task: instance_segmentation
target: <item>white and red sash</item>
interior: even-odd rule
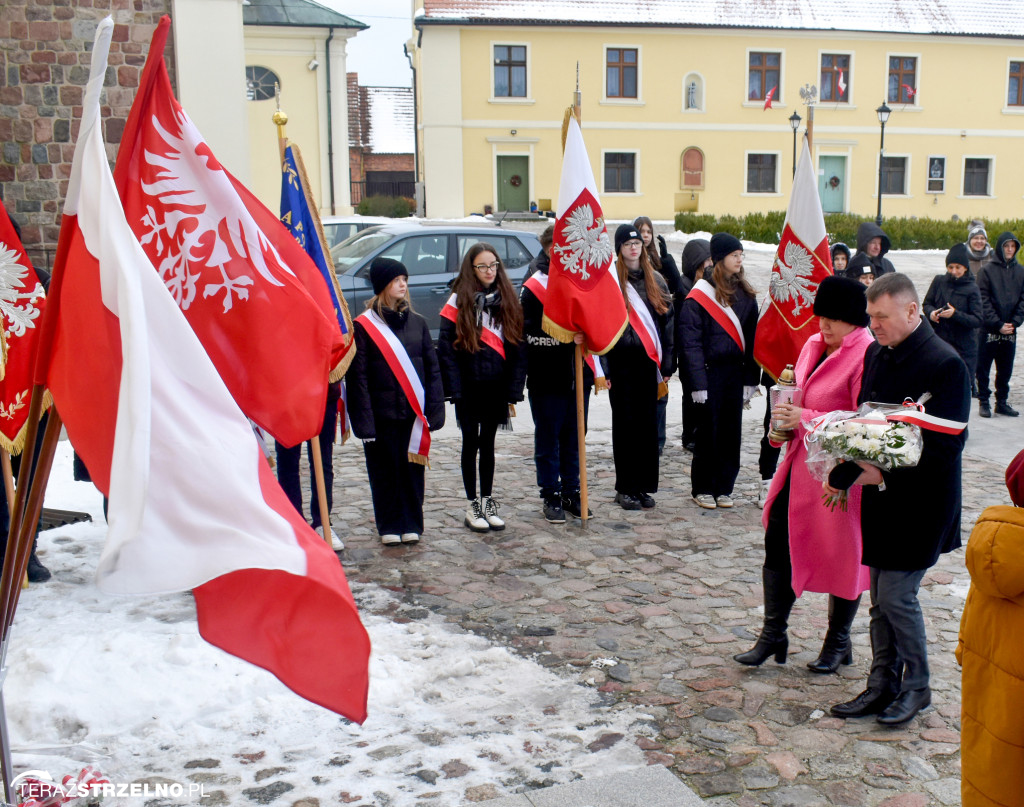
[[[405,348],[391,329],[375,311],[368,309],[356,318],[356,322],[362,325],[382,354],[389,367],[401,386],[415,415],[409,447],[409,461],[429,465],[429,451],[431,440],[429,426],[424,413],[425,401],[425,390]]]
[[[660,370],[662,359],[662,344],[653,317],[643,300],[631,284],[627,284],[627,297],[629,304],[629,322],[638,335],[649,358],[655,363],[659,387],[658,396],[660,398],[667,394],[667,387]]]
[[[482,318],[481,341],[498,353],[504,361],[505,353],[502,326],[494,321],[490,314],[485,311]],[[440,315],[453,322],[457,320],[457,307],[456,303],[457,295],[453,293],[443,307]]]
[[[522,284],[534,294],[543,306],[546,298],[549,274],[537,271]],[[590,368],[595,378],[595,388],[599,390],[605,388],[605,378],[602,365],[595,358],[593,354],[585,351],[584,360]]]
[[[740,321],[731,306],[724,306],[716,300],[714,287],[703,278],[695,283],[687,298],[695,300],[726,332],[734,341],[741,351],[745,353],[745,339]]]
[[[943,418],[925,413],[923,405],[919,403],[915,403],[908,398],[903,404],[905,410],[897,413],[887,414],[886,420],[914,424],[924,429],[941,433],[954,435],[962,433],[968,424]]]

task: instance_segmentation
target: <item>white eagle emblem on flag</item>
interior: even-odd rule
[[[812,279],[814,268],[812,256],[808,250],[798,243],[790,242],[785,245],[784,256],[777,255],[770,281],[770,295],[778,303],[793,301],[793,316],[798,315],[804,307],[813,305],[814,297],[818,283]]]
[[[18,253],[4,242],[0,242],[0,314],[3,318],[4,335],[22,337],[28,328],[35,328],[35,321],[41,312],[34,303],[45,294],[41,285],[37,283],[31,291],[23,291],[28,273],[28,268],[18,262]]]
[[[595,220],[591,206],[585,203],[572,211],[567,218],[564,229],[568,241],[567,245],[557,245],[553,248],[562,258],[563,268],[570,273],[579,274],[581,280],[589,280],[588,267],[599,268],[605,266],[612,256],[612,247],[602,218]]]

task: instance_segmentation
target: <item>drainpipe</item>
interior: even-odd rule
[[[332,74],[330,52],[330,44],[334,36],[334,26],[329,28],[329,34],[325,43],[325,58],[327,70],[327,85],[326,89],[327,101],[327,129],[329,172],[329,194],[331,215],[335,215],[335,197],[333,132],[332,119]]]
[[[418,108],[417,85],[417,72],[413,62],[412,56],[408,49],[407,42],[403,47],[412,72],[412,83],[414,107],[414,172],[415,182],[420,181],[418,146]]]

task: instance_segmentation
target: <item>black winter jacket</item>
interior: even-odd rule
[[[976,283],[969,273],[958,279],[948,273],[935,276],[925,297],[922,308],[925,317],[938,336],[953,347],[963,357],[969,368],[973,368],[978,354],[977,332],[982,322],[982,305],[980,292]],[[936,323],[931,320],[931,312],[944,307],[948,302],[955,310],[953,317],[939,318]]]
[[[376,344],[367,333],[359,317],[355,321],[356,354],[346,376],[349,414],[355,436],[361,439],[376,438],[378,427],[386,428],[382,421],[403,421],[413,417],[414,413],[401,386]],[[444,398],[438,360],[426,321],[420,315],[406,311],[398,312],[383,308],[382,317],[404,347],[424,387],[425,399],[424,412],[431,431],[442,428],[445,420]]]
[[[888,237],[880,227],[873,222],[868,221],[860,223],[857,233],[857,252],[849,262],[846,272],[846,276],[857,280],[863,273],[862,268],[867,268],[876,278],[886,273],[895,271],[893,264],[883,256],[890,250],[891,243]],[[864,251],[868,242],[876,237],[881,237],[881,250],[878,256],[870,258]]]
[[[494,350],[481,342],[478,350],[474,353],[455,348],[456,323],[442,316],[438,344],[438,352],[445,397],[454,402],[462,397],[463,389],[471,385],[482,384],[490,386],[498,383],[505,392],[507,403],[517,403],[523,400],[526,369],[526,354],[523,343],[511,344],[506,337],[503,341],[505,353],[504,359]]]
[[[761,371],[753,357],[753,351],[758,312],[756,300],[739,290],[735,295],[731,306],[741,323],[746,349],[745,354],[730,336],[695,299],[688,298],[684,302],[678,318],[677,331],[681,372],[685,374],[688,388],[695,391],[708,390],[708,375],[716,366],[733,365],[743,365],[744,386],[756,386],[759,382]]]
[[[676,370],[674,342],[674,315],[671,303],[672,298],[664,278],[655,271],[654,277],[669,305],[665,314],[658,314],[648,301],[643,275],[640,271],[637,276],[630,275],[629,282],[637,292],[648,309],[657,329],[662,349],[662,361],[660,369],[663,377],[667,379]],[[649,362],[645,347],[632,325],[628,325],[611,350],[601,358],[608,381],[613,381],[613,367],[623,361]]]
[[[1017,252],[1008,263],[1003,256],[1003,245],[1011,240],[1016,244],[1019,253],[1020,243],[1010,232],[1004,232],[999,238],[990,261],[980,269],[977,281],[981,297],[983,312],[983,330],[990,333],[998,333],[1003,324],[1009,322],[1019,329],[1024,323],[1024,268],[1017,261]]]

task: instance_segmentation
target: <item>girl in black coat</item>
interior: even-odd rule
[[[946,257],[947,274],[935,276],[924,299],[923,312],[938,336],[953,347],[964,361],[973,380],[975,374],[978,352],[978,330],[982,323],[982,304],[980,292],[969,268],[970,252],[966,244],[958,243],[951,248]]]
[[[698,505],[707,509],[733,507],[731,496],[739,468],[743,404],[754,395],[761,372],[753,357],[754,340],[758,311],[754,292],[744,277],[742,243],[730,234],[717,232],[711,239],[711,254],[714,265],[711,276],[697,283],[683,304],[678,327],[681,362],[688,378],[692,399],[705,409],[698,423],[691,473],[692,497]],[[729,322],[738,322],[734,336],[702,305],[701,300]]]
[[[630,316],[630,323],[612,348],[602,359],[606,371],[612,415],[612,434],[616,481],[616,502],[625,510],[653,509],[655,501],[651,494],[657,492],[659,479],[657,402],[668,386],[664,381],[673,373],[673,326],[671,297],[667,284],[651,265],[639,231],[629,224],[622,224],[615,233],[618,277]],[[658,338],[661,346],[660,366],[653,361],[634,323],[645,319],[651,323],[651,339]],[[635,311],[633,303],[638,297],[644,312]]]
[[[472,531],[504,530],[505,523],[498,515],[498,504],[492,497],[495,434],[499,427],[510,428],[510,406],[523,400],[526,364],[521,344],[523,329],[522,309],[496,249],[488,243],[480,242],[471,247],[463,260],[459,274],[454,283],[452,296],[442,311],[438,349],[445,395],[454,402],[457,420],[462,433],[461,469],[468,505],[464,522]],[[480,494],[477,498],[477,458],[479,454]]]
[[[363,441],[377,530],[384,545],[417,543],[423,532],[424,464],[410,454],[410,441],[417,416],[399,381],[378,345],[369,334],[363,318],[373,313],[392,332],[404,349],[424,391],[423,411],[431,431],[443,428],[445,415],[444,399],[438,361],[426,320],[411,310],[407,295],[408,272],[400,262],[378,257],[371,266],[370,276],[375,294],[367,303],[368,312],[355,319],[356,354],[347,375],[348,409],[354,434]]]

